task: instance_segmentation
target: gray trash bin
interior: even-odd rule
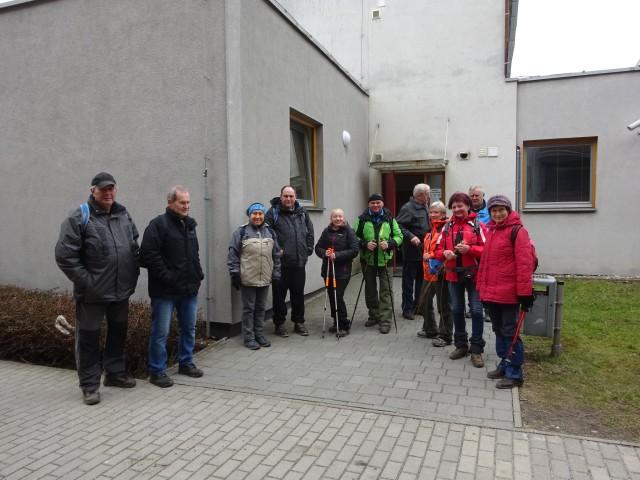
[[[555,306],[557,291],[557,282],[554,276],[540,274],[534,276],[534,289],[536,296],[533,306],[530,311],[526,314],[523,327],[523,333],[526,335],[541,336],[552,338],[555,321]]]

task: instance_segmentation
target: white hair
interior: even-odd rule
[[[437,209],[441,212],[446,213],[447,210],[446,207],[443,202],[439,201],[433,201],[429,207],[429,210],[433,209]]]
[[[468,193],[471,194],[473,191],[478,190],[484,195],[485,194],[484,189],[481,185],[473,185],[469,187]]]
[[[428,194],[429,196],[430,190],[430,186],[426,184],[422,183],[418,184],[416,184],[413,189],[413,195],[414,197],[418,194],[423,192]]]

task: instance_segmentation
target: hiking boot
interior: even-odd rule
[[[388,334],[390,330],[390,325],[381,325],[379,328],[379,332],[382,334]]]
[[[496,370],[489,371],[487,374],[487,378],[492,379],[497,379],[504,378],[505,374],[504,370],[500,369],[494,369]]]
[[[497,381],[496,384],[496,388],[499,389],[511,389],[515,387],[519,387],[523,385],[523,380],[521,379],[503,378]]]
[[[284,325],[276,325],[274,330],[274,334],[283,338],[287,338],[289,335]]]
[[[423,338],[427,338],[427,334],[426,334],[425,330],[421,330],[416,333],[417,337]]]
[[[92,391],[84,390],[82,391],[83,397],[83,403],[86,405],[94,405],[100,403],[100,394],[98,390]]]
[[[249,340],[244,342],[244,345],[251,350],[258,350],[261,348],[259,344],[254,340]]]
[[[256,338],[256,342],[262,347],[270,347],[271,345],[270,341],[265,337],[263,336],[257,336]]]
[[[370,317],[365,323],[365,327],[371,327],[378,324],[379,322],[379,321]]]
[[[450,340],[448,341],[444,339],[441,337],[440,337],[433,340],[432,345],[435,347],[443,347],[451,345],[452,342]]]
[[[165,372],[155,374],[150,374],[149,378],[149,382],[161,388],[167,388],[173,386],[174,382]]]
[[[306,327],[303,323],[296,323],[294,326],[294,332],[302,336],[307,336],[310,334],[309,333]]]
[[[194,378],[199,378],[203,376],[203,371],[195,366],[192,362],[188,364],[183,364],[179,365],[178,373],[184,375]]]
[[[484,361],[481,353],[471,353],[471,357],[470,359],[473,366],[477,368],[481,368],[484,367]]]
[[[104,386],[112,387],[127,388],[132,388],[136,386],[136,380],[132,377],[125,373],[119,373],[117,374],[106,374],[104,380]]]
[[[341,330],[338,332],[336,332],[336,336],[340,338],[349,335],[349,330]]]
[[[466,357],[466,356],[468,352],[468,348],[466,346],[464,347],[458,347],[449,354],[449,358],[453,360],[461,359],[462,358]]]
[[[414,313],[410,311],[405,311],[407,312],[403,312],[402,317],[408,320],[414,320],[415,318]]]

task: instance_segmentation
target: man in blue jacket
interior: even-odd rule
[[[151,383],[162,388],[171,387],[174,381],[166,374],[167,362],[167,351],[166,346],[173,311],[176,310],[180,334],[178,350],[179,369],[178,373],[192,377],[200,377],[204,374],[193,362],[197,309],[197,294],[204,275],[200,264],[198,239],[196,233],[196,221],[189,216],[190,206],[190,194],[183,186],[174,186],[168,194],[166,211],[152,220],[145,230],[140,250],[142,266],[148,269],[149,282],[148,286],[152,310],[152,322],[149,343],[148,368]]]

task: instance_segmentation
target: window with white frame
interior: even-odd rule
[[[290,114],[290,183],[296,190],[298,199],[302,204],[317,206],[318,200],[317,195],[318,175],[318,147],[320,132],[319,124],[292,110]]]
[[[595,181],[597,141],[596,137],[561,139],[524,141],[523,186],[524,210],[570,210],[591,209],[595,208]]]

